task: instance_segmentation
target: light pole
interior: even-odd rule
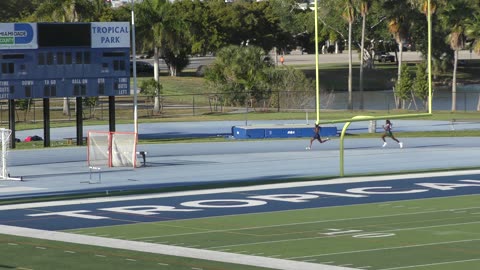
[[[133,93],[134,99],[133,103],[134,109],[134,132],[138,137],[138,119],[137,110],[138,112],[137,105],[137,82],[136,61],[136,47],[135,32],[135,28],[134,7],[134,0],[131,0],[131,22],[132,44],[131,49],[132,47],[133,73],[133,86],[134,90]]]

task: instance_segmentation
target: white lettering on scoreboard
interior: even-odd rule
[[[88,84],[88,79],[72,79],[72,84]]]
[[[117,94],[120,95],[127,95],[128,93],[129,86],[129,82],[128,78],[120,78],[118,79]]]
[[[34,81],[32,80],[26,80],[21,82],[22,86],[32,86],[34,85]]]
[[[129,22],[91,22],[91,43],[92,48],[130,48],[130,27]]]
[[[56,80],[44,80],[44,85],[56,85]]]
[[[9,98],[10,90],[10,86],[8,81],[0,81],[0,97],[1,99],[5,99]]]

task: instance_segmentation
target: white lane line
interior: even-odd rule
[[[22,192],[37,191],[41,190],[45,190],[47,188],[43,188],[27,187],[0,187],[0,193],[9,193]]]
[[[338,219],[322,220],[307,222],[289,223],[273,225],[265,226],[260,226],[239,228],[235,229],[215,230],[208,230],[196,232],[173,234],[157,236],[153,236],[133,238],[130,240],[137,240],[146,241],[145,239],[157,238],[182,236],[203,234],[228,232],[248,230],[262,229],[283,227],[313,224],[325,223],[345,221],[365,220],[370,219],[381,218],[396,217],[414,215],[419,215],[435,213],[448,212],[459,210],[469,210],[476,209],[480,208],[480,207],[469,207],[471,208],[452,209],[448,209],[432,211],[426,211],[416,212],[404,213],[389,215],[369,216],[365,217],[361,217]],[[158,242],[162,244],[169,243],[168,242]]]
[[[239,192],[264,190],[301,187],[322,186],[326,186],[336,184],[363,183],[381,181],[391,181],[415,178],[423,178],[447,176],[457,176],[475,174],[480,174],[480,170],[465,170],[465,171],[421,173],[398,175],[352,177],[327,180],[312,181],[272,184],[247,187],[240,187],[217,189],[200,190],[176,192],[142,195],[134,195],[114,197],[94,198],[55,201],[47,202],[39,202],[0,206],[0,211],[5,210],[25,209],[32,208],[58,206],[78,205],[92,203],[114,202],[140,200],[147,199],[165,198],[185,196],[215,194]]]
[[[301,241],[306,240],[319,239],[333,236],[319,236],[317,237],[308,237],[291,239],[287,239],[271,241],[254,242],[246,243],[241,244],[227,245],[212,247],[207,247],[210,249],[216,249],[236,247],[243,246],[255,245],[266,244],[279,243],[295,241]],[[373,231],[369,233],[372,233],[392,232],[403,231],[423,229],[434,228],[453,226],[462,225],[475,224],[480,223],[480,221],[476,221],[474,222],[457,223],[449,224],[434,225],[430,226],[416,227],[404,228],[387,230]],[[349,236],[356,233],[347,233],[338,236],[338,237],[345,236]],[[309,255],[305,257],[310,257]]]
[[[480,239],[469,239],[467,240],[449,241],[445,242],[441,242],[431,243],[412,245],[400,246],[384,248],[379,248],[360,250],[348,251],[332,253],[329,253],[313,255],[294,257],[286,258],[289,259],[299,259],[311,257],[318,257],[327,256],[338,255],[349,254],[360,253],[376,251],[381,251],[390,250],[401,249],[410,248],[421,247],[439,245],[451,244],[456,243],[460,243],[471,242],[480,241]]]
[[[452,264],[469,262],[480,261],[480,258],[476,259],[462,260],[452,261],[451,261],[436,263],[427,264],[415,265],[398,267],[381,269],[379,270],[389,270],[404,269],[421,267],[430,266],[443,265],[448,264]]]
[[[144,242],[139,242],[84,235],[73,234],[69,233],[34,229],[10,226],[4,225],[0,225],[0,231],[4,234],[56,241],[87,245],[136,251],[183,257],[244,265],[276,269],[281,270],[355,270],[351,268],[318,264],[312,263],[262,257],[231,253],[181,247],[163,245]]]

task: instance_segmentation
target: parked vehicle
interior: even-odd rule
[[[137,74],[140,73],[153,73],[154,71],[154,66],[151,64],[147,62],[143,61],[136,61],[136,68]],[[133,73],[133,61],[131,61],[130,64],[130,72]]]
[[[381,52],[383,51],[375,53],[374,58],[375,61],[382,62],[395,62],[395,56],[387,52]]]

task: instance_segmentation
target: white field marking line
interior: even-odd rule
[[[44,190],[48,188],[44,188],[28,187],[0,187],[0,193],[7,193],[22,192],[26,192],[33,191]]]
[[[114,239],[95,236],[81,235],[62,232],[50,231],[10,226],[4,225],[0,225],[0,231],[4,234],[41,239],[52,241],[59,241],[63,242],[119,249],[174,256],[184,257],[228,263],[276,269],[281,270],[356,270],[351,268],[318,264],[280,259],[271,258],[229,253],[207,250],[189,248],[164,245],[142,242]]]
[[[242,228],[233,229],[217,230],[208,230],[196,232],[164,235],[134,238],[130,240],[142,240],[156,238],[171,237],[191,235],[195,235],[211,233],[233,232],[236,231],[249,230],[262,229],[284,227],[302,225],[334,222],[345,221],[363,220],[367,219],[382,218],[394,217],[412,215],[426,214],[444,212],[449,212],[461,210],[470,210],[480,208],[480,207],[468,207],[470,208],[447,209],[432,211],[427,211],[407,213],[402,213],[390,215],[371,216],[365,217],[360,217],[340,219],[325,220],[305,222],[280,224],[265,226],[248,227]],[[160,223],[159,226],[163,226]]]
[[[417,267],[431,266],[440,265],[451,264],[468,262],[477,261],[479,261],[480,259],[470,259],[468,260],[449,261],[448,262],[434,263],[428,264],[416,265],[400,267],[389,268],[381,269],[379,270],[390,270],[401,269],[405,269]]]
[[[355,235],[360,232],[352,232],[334,236],[327,236],[309,237],[289,239],[270,241],[255,242],[239,244],[219,246],[215,247],[205,247],[211,249],[218,249],[235,247],[253,245],[268,244],[286,242],[308,240],[326,238],[339,237]],[[370,233],[395,232],[400,231],[416,230],[421,229],[434,228],[461,225],[475,224],[480,223],[480,221],[473,221],[475,222],[457,223],[435,225],[419,227],[404,228],[387,230],[373,231],[367,233]],[[310,256],[305,256],[308,257]]]
[[[315,255],[303,256],[297,257],[293,257],[285,258],[289,260],[308,258],[313,257],[319,257],[337,255],[360,253],[376,251],[381,251],[398,249],[411,248],[420,247],[431,246],[448,244],[459,243],[469,242],[480,241],[480,239],[469,239],[465,240],[452,241],[444,242],[440,242],[423,244],[411,245],[393,247],[372,249],[360,250],[342,252],[330,253]]]
[[[328,180],[310,181],[262,185],[246,187],[239,187],[216,189],[190,191],[174,192],[144,195],[133,195],[104,198],[94,198],[84,199],[66,200],[47,202],[26,203],[0,206],[0,211],[5,210],[26,209],[31,208],[74,205],[93,203],[114,202],[161,198],[179,197],[184,196],[229,193],[251,191],[300,187],[323,186],[335,184],[360,183],[383,181],[400,180],[415,178],[423,178],[447,176],[457,176],[473,174],[480,174],[480,170],[464,170],[464,171],[421,173],[398,175],[374,176],[360,177],[340,178]]]

